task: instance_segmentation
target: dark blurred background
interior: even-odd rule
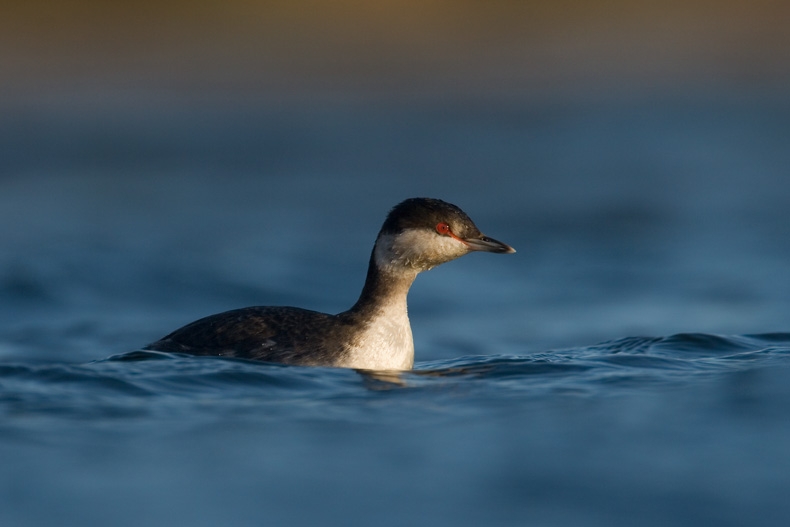
[[[34,104],[69,97],[85,102],[99,96],[117,101],[159,97],[180,100],[357,98],[461,97],[506,98],[598,95],[637,88],[672,92],[726,85],[734,89],[783,88],[790,78],[790,7],[782,0],[630,2],[626,0],[530,2],[508,0],[404,1],[209,1],[115,2],[79,1],[51,2],[34,0],[27,2],[5,2],[0,27],[0,64],[3,105]]]

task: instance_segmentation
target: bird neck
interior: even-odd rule
[[[416,269],[393,265],[381,265],[380,257],[376,253],[375,247],[371,257],[365,283],[357,303],[348,311],[360,315],[375,316],[383,311],[388,311],[394,308],[401,308],[405,311],[408,292],[418,273]]]
[[[339,319],[355,328],[345,345],[346,356],[343,363],[347,367],[375,370],[402,370],[412,368],[414,360],[414,347],[407,307],[407,294],[418,272],[413,269],[379,265],[374,249],[363,290],[356,304],[349,310],[338,315]]]

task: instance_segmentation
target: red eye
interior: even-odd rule
[[[450,228],[448,224],[443,222],[437,224],[436,229],[437,232],[441,234],[446,235],[450,233]]]

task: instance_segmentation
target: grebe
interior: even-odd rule
[[[407,294],[417,274],[474,251],[498,253],[515,253],[514,249],[508,245],[483,235],[466,213],[456,206],[438,199],[412,198],[399,203],[389,213],[375,241],[364,286],[358,301],[347,311],[334,315],[292,307],[249,307],[215,314],[188,324],[144,348],[157,351],[242,358],[298,365],[341,367],[374,370],[405,370],[413,367],[414,353],[412,334],[407,312]]]

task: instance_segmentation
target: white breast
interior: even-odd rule
[[[412,334],[408,317],[405,295],[401,301],[383,306],[377,314],[355,338],[348,352],[347,359],[342,366],[352,368],[379,370],[406,370],[412,368],[414,360],[414,348]]]

